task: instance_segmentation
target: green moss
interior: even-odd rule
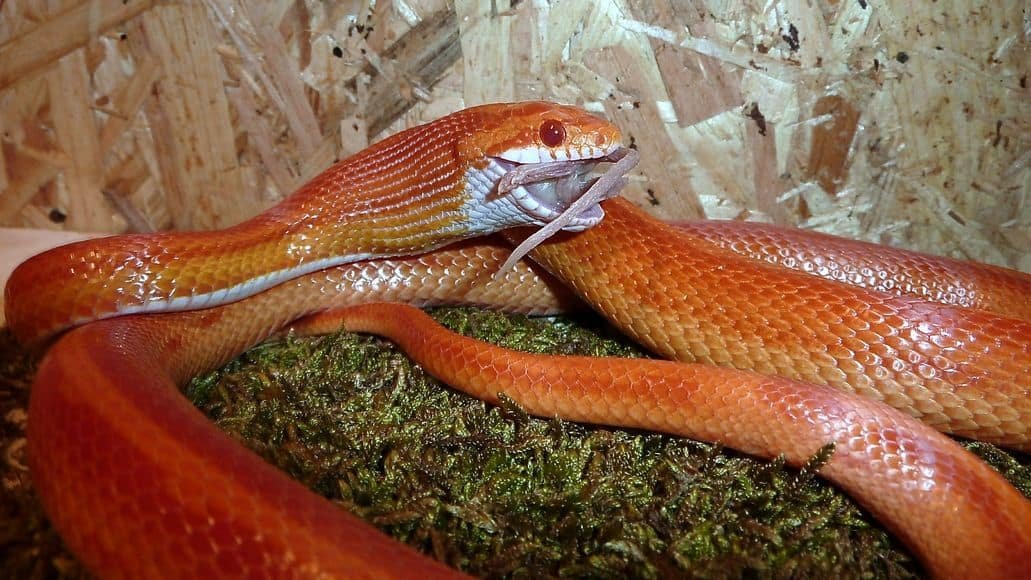
[[[706,444],[653,434],[591,427],[530,417],[509,401],[496,408],[450,390],[425,375],[389,343],[373,337],[345,333],[321,337],[283,340],[258,346],[220,370],[192,382],[187,394],[227,431],[301,481],[397,537],[471,573],[483,576],[624,578],[707,577],[908,577],[920,573],[916,562],[846,496],[813,475],[830,450],[814,457],[807,469],[795,470],[776,462],[761,462]],[[453,330],[522,350],[618,356],[642,356],[639,351],[592,318],[548,321],[467,309],[442,309],[434,315]],[[0,529],[0,575],[7,577],[75,577],[77,568],[57,544],[29,490],[4,495],[5,520]],[[1026,458],[1019,460],[988,444],[969,444],[972,449],[1001,470],[1027,494],[1031,489],[1031,473]],[[8,356],[0,394],[23,405],[31,362]]]

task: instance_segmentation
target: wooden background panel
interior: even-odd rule
[[[1031,270],[1031,229],[1027,66],[1029,54],[1020,1],[929,3],[859,0],[813,3],[798,0],[602,1],[419,0],[366,2],[199,0],[172,3],[131,0],[7,0],[0,8],[0,226],[105,232],[221,228],[266,209],[326,166],[390,132],[481,101],[547,99],[576,103],[614,119],[645,156],[626,194],[658,216],[679,219],[702,216],[769,221]]]

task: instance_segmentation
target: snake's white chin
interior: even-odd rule
[[[521,184],[503,193],[508,196],[531,219],[530,224],[541,225],[552,222],[566,211],[590,186],[597,179],[591,174],[600,160],[563,161],[567,175],[555,175],[545,174],[540,180]],[[570,219],[563,229],[569,231],[581,231],[589,228],[600,222],[605,213],[597,203],[591,205]],[[531,165],[521,165],[499,160],[498,164],[506,169],[506,173],[511,171],[528,173],[527,168]]]
[[[485,166],[471,168],[466,175],[467,191],[471,199],[467,206],[468,232],[473,235],[494,232],[511,227],[528,226],[540,226],[543,237],[561,230],[582,231],[598,224],[605,215],[599,202],[616,195],[626,182],[625,175],[636,163],[638,157],[635,151],[619,148],[592,158],[585,159],[522,163],[495,157],[489,158]],[[613,163],[603,171],[595,172],[596,165],[606,162]]]
[[[638,163],[639,155],[635,150],[621,148],[601,158],[572,165],[568,162],[546,163],[518,167],[503,175],[498,184],[499,191],[507,192],[522,188],[563,206],[562,212],[541,202],[537,196],[525,196],[522,200],[531,199],[533,203],[529,204],[535,212],[554,214],[547,223],[520,243],[501,267],[499,272],[505,272],[530,251],[560,230],[572,231],[583,230],[600,222],[604,215],[599,202],[617,195],[628,182],[626,175]],[[598,178],[591,181],[590,172],[599,161],[613,161],[612,165]]]

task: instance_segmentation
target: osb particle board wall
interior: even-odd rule
[[[278,1],[7,0],[0,5],[0,226],[111,232],[216,228],[240,221],[273,204],[327,165],[387,133],[481,101],[549,99],[582,104],[617,121],[644,156],[627,195],[663,218],[710,217],[769,221],[1031,270],[1031,139],[1027,75],[1029,22],[1020,1],[905,2],[901,0],[647,1],[534,0]]]

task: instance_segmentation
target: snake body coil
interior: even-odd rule
[[[615,159],[621,137],[615,127],[573,108],[540,103],[476,107],[391,137],[332,168],[275,209],[223,233],[116,237],[59,248],[21,265],[6,287],[5,308],[16,336],[37,342],[75,325],[53,345],[39,369],[30,404],[29,447],[34,480],[47,510],[67,543],[94,572],[111,577],[286,576],[451,576],[454,572],[394,542],[292,481],[222,434],[182,397],[177,387],[302,316],[313,332],[329,321],[393,336],[434,374],[481,397],[496,397],[495,384],[534,413],[654,429],[718,441],[760,456],[783,455],[796,465],[831,441],[837,450],[821,473],[848,490],[899,535],[938,577],[1015,577],[1031,575],[1031,503],[996,473],[943,435],[880,403],[796,380],[828,384],[880,398],[952,432],[1028,449],[1031,331],[1027,321],[820,281],[723,250],[702,234],[669,229],[618,199],[584,209],[578,207],[564,233],[533,251],[534,258],[617,325],[651,348],[670,357],[787,376],[780,378],[698,364],[534,359],[444,335],[416,312],[373,305],[317,315],[323,309],[384,300],[424,304],[463,301],[541,312],[563,304],[531,270],[520,264],[484,285],[506,256],[497,246],[464,245],[416,257],[405,257],[455,240],[520,225],[544,225],[561,214],[595,162]],[[1031,288],[1026,276],[1011,275],[1017,296]],[[502,177],[512,172],[540,180],[524,184]]]

